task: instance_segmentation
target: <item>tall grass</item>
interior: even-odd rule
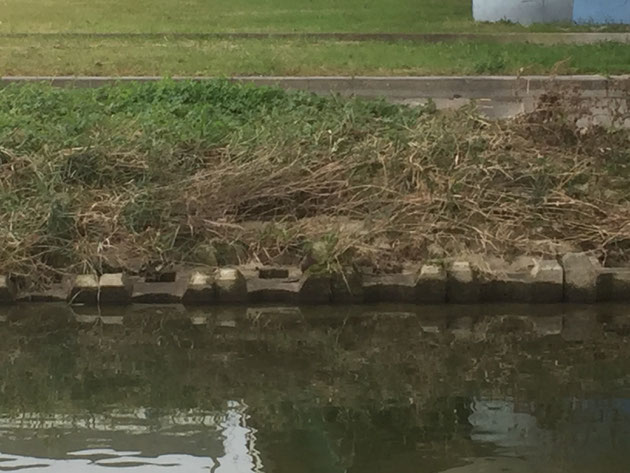
[[[338,264],[350,259],[385,266],[388,262],[475,251],[507,255],[519,253],[554,254],[569,248],[593,249],[615,258],[625,258],[630,240],[629,132],[598,129],[581,130],[553,109],[517,120],[490,123],[477,116],[472,107],[446,114],[377,102],[342,99],[220,82],[163,82],[92,89],[56,89],[40,85],[11,87],[0,91],[0,273],[24,274],[117,269],[145,271],[182,262],[212,264],[245,261],[297,262],[314,248],[324,249],[320,264]]]

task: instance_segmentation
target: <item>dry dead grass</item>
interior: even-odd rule
[[[159,141],[159,133],[138,126],[138,115],[126,114],[139,128],[114,136],[99,120],[88,129],[98,146],[60,147],[41,146],[35,151],[25,151],[5,137],[0,159],[0,272],[22,275],[122,269],[138,272],[156,271],[184,262],[210,265],[254,261],[269,263],[296,263],[308,256],[325,268],[351,262],[388,268],[409,260],[438,259],[464,253],[485,253],[509,258],[521,254],[555,256],[570,249],[591,250],[616,263],[627,261],[630,251],[630,133],[626,130],[580,129],[568,118],[562,102],[545,102],[536,113],[513,120],[488,122],[468,108],[452,113],[423,113],[393,110],[391,106],[369,112],[361,121],[356,116],[366,111],[358,104],[307,98],[303,104],[290,103],[291,110],[309,104],[322,113],[356,114],[352,122],[342,119],[330,128],[314,126],[302,133],[273,128],[274,120],[255,126],[246,139],[242,123],[219,145],[174,141],[160,147],[161,155],[137,145],[137,135]]]

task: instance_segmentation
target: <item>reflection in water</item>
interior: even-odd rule
[[[0,419],[0,444],[5,451],[17,452],[32,451],[42,456],[31,456],[0,453],[0,471],[44,469],[48,471],[102,471],[102,467],[124,469],[128,471],[153,471],[157,468],[174,472],[254,473],[261,471],[259,454],[255,449],[255,431],[246,425],[246,408],[238,402],[229,401],[223,413],[215,415],[193,411],[183,412],[176,411],[150,419],[146,409],[137,409],[129,411],[114,411],[106,415],[91,415],[87,417],[77,417],[73,415],[58,415],[22,414],[18,417],[6,416]],[[82,450],[70,450],[73,445],[84,445]]]
[[[140,471],[242,473],[345,473],[488,472],[627,473],[630,462],[630,347],[627,341],[630,310],[614,307],[559,313],[560,308],[495,308],[493,314],[470,308],[411,309],[362,312],[348,309],[302,311],[265,309],[186,312],[176,308],[139,308],[120,313],[77,314],[65,307],[8,308],[0,318],[0,471]]]
[[[19,470],[40,471],[88,472],[95,471],[103,471],[103,467],[110,469],[124,469],[133,472],[153,472],[158,468],[176,472],[203,472],[212,471],[212,460],[207,458],[199,458],[189,455],[161,455],[155,458],[140,457],[140,452],[117,452],[112,450],[108,453],[100,452],[93,454],[89,450],[76,456],[74,452],[69,454],[79,457],[75,459],[43,459],[0,454],[1,467],[2,471],[15,471]],[[224,470],[228,471],[241,471],[239,470]]]
[[[224,420],[220,425],[223,438],[223,445],[224,455],[218,458],[217,462],[219,466],[214,470],[218,473],[252,473],[262,471],[260,458],[258,453],[255,449],[255,431],[246,425],[246,413],[237,402],[228,402],[229,407]]]
[[[523,453],[533,447],[547,444],[550,440],[538,426],[536,418],[529,413],[517,411],[513,402],[504,400],[475,400],[473,404],[473,413],[469,416],[468,420],[472,426],[471,441],[491,443],[506,450],[511,450],[516,454]]]
[[[223,413],[216,415],[197,412],[174,412],[149,420],[146,409],[137,409],[126,412],[115,411],[106,415],[91,415],[87,417],[78,417],[71,415],[58,415],[22,414],[18,417],[3,417],[0,421],[0,444],[5,451],[19,451],[32,450],[37,453],[51,444],[56,444],[52,451],[48,449],[46,455],[37,457],[0,453],[0,471],[45,469],[49,471],[101,471],[103,467],[124,469],[128,471],[154,471],[158,467],[170,471],[232,473],[254,473],[262,471],[259,455],[255,448],[255,430],[246,426],[246,408],[238,402],[230,401]],[[87,447],[80,450],[66,450],[74,445],[83,445]],[[138,450],[123,450],[124,445]],[[174,453],[158,453],[161,449]],[[175,451],[186,451],[191,453],[183,454]]]

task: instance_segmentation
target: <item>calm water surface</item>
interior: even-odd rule
[[[231,309],[135,308],[109,311],[33,305],[0,309],[0,471],[75,472],[356,473],[507,472],[628,473],[630,467],[630,307],[570,308],[546,307],[304,309]]]

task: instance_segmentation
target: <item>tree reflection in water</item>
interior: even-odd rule
[[[618,306],[576,311],[555,307],[324,309],[185,309],[178,307],[111,309],[101,312],[47,305],[6,308],[0,315],[0,368],[1,372],[0,466],[3,470],[28,467],[50,471],[87,471],[104,468],[139,471],[285,472],[289,473],[493,471],[621,472],[630,462],[630,355],[626,337],[630,323],[630,311]]]

